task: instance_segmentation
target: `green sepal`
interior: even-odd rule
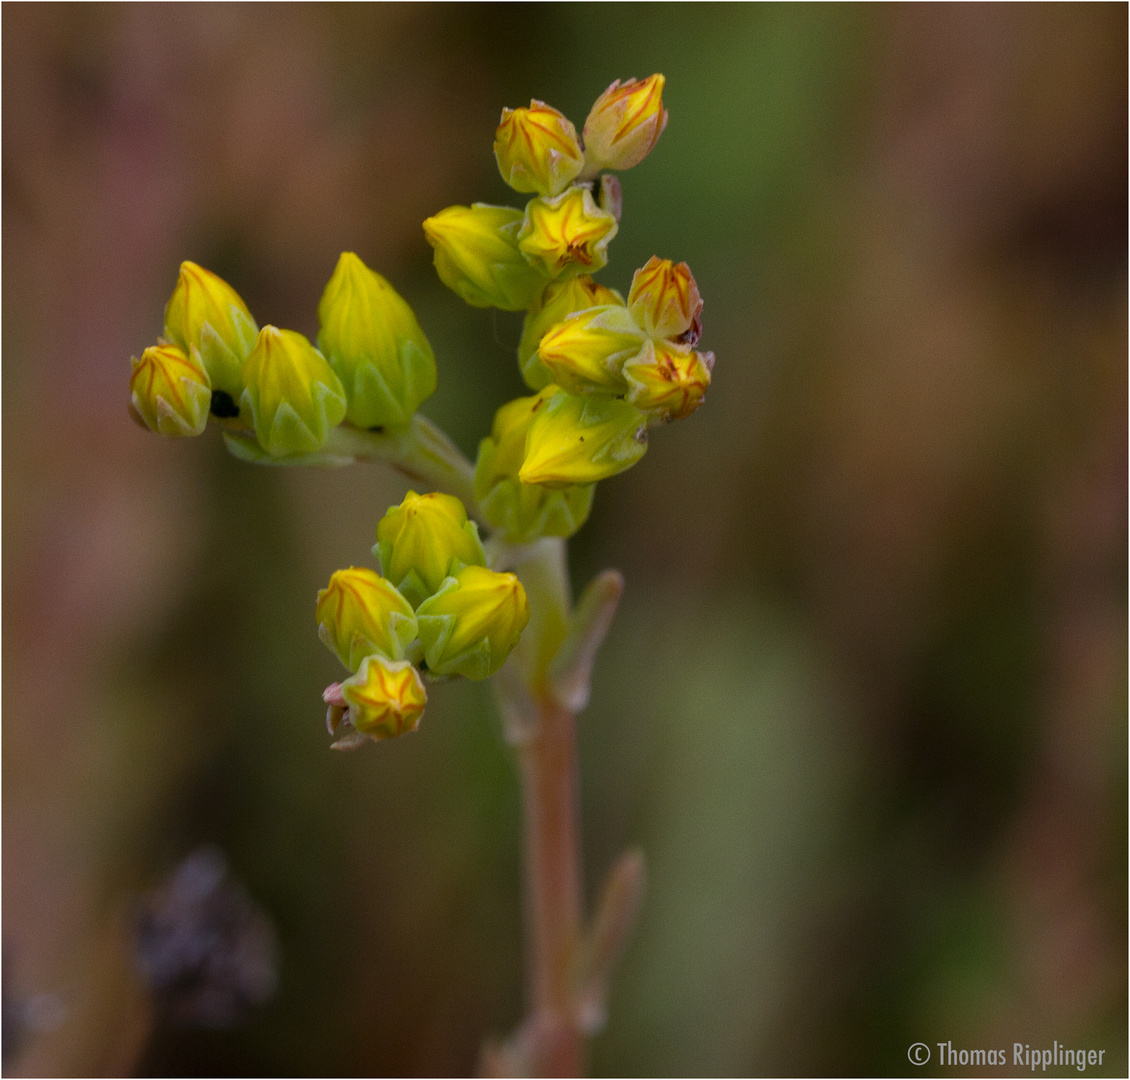
[[[417,619],[420,639],[428,665],[428,670],[438,675],[454,676],[459,675],[474,681],[481,681],[491,674],[491,652],[489,640],[485,638],[463,651],[452,656],[445,655],[447,645],[456,629],[457,616],[453,614],[434,615],[418,614]],[[457,587],[456,579],[452,576],[432,599],[442,595],[449,582],[451,588]]]
[[[273,456],[263,449],[255,439],[235,432],[225,431],[223,437],[228,450],[237,459],[250,464],[278,466],[309,466],[337,468],[355,464],[355,457],[322,452],[300,453],[284,456]]]
[[[467,566],[445,580],[438,590],[416,610],[419,635],[429,670],[441,675],[459,675],[477,681],[492,675],[500,668],[516,645],[530,617],[529,606],[523,586],[514,574],[496,572],[480,566]]]

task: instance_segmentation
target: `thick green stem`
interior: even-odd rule
[[[419,481],[430,490],[440,490],[459,497],[470,515],[480,518],[474,488],[474,465],[445,433],[418,412],[407,426],[378,430],[364,430],[345,424],[333,430],[325,448],[325,452],[349,456],[355,459],[388,463],[409,477]]]

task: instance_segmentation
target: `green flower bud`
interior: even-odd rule
[[[667,123],[668,115],[662,103],[662,95],[665,79],[660,73],[643,80],[630,80],[622,85],[618,79],[598,98],[586,120],[583,131],[586,160],[586,175],[593,175],[601,169],[625,169],[636,165],[651,151]]]
[[[363,658],[357,673],[340,684],[340,693],[347,705],[347,719],[356,731],[377,740],[395,737],[416,729],[427,702],[427,693],[419,672],[408,660],[391,662],[376,653]]]
[[[213,390],[225,393],[237,401],[242,389],[241,368],[255,342],[258,328],[241,298],[223,279],[192,262],[186,261],[181,264],[177,284],[164,312],[165,337],[182,349],[208,372]]]
[[[501,122],[496,132],[494,151],[503,180],[516,191],[550,195],[556,195],[571,183],[582,170],[584,155],[573,124],[557,110],[538,100],[532,100],[528,109],[503,109]]]
[[[203,367],[176,345],[166,344],[145,348],[141,358],[132,360],[133,370],[130,380],[131,402],[150,430],[169,438],[199,435],[204,429],[208,419],[211,396],[209,378]]]
[[[506,310],[524,310],[534,303],[547,283],[549,276],[529,263],[518,248],[517,235],[523,220],[523,213],[513,208],[476,203],[470,207],[452,206],[425,220],[423,227],[428,240],[435,250],[434,263],[440,279],[470,305],[480,307],[496,307]]]
[[[327,587],[318,593],[315,614],[321,639],[349,670],[356,671],[365,656],[378,652],[390,660],[402,660],[406,648],[417,636],[416,620],[411,606],[391,583],[367,568],[351,567],[334,572]]]
[[[595,282],[588,274],[561,278],[549,284],[533,308],[527,313],[518,350],[519,365],[526,383],[534,390],[538,390],[554,381],[552,375],[537,358],[536,353],[542,337],[548,330],[574,313],[599,305],[622,304],[623,298],[615,291]]]
[[[518,247],[531,263],[541,269],[550,277],[555,277],[567,271],[575,273],[591,273],[607,264],[607,246],[618,230],[617,221],[611,213],[599,208],[587,187],[575,186],[552,198],[537,198],[529,201],[517,238]]]
[[[628,400],[639,409],[664,422],[685,418],[701,405],[710,382],[714,359],[713,352],[699,353],[688,346],[668,341],[649,341],[644,351],[624,365],[624,375],[629,385]]]
[[[647,337],[636,324],[627,308],[621,305],[605,305],[572,315],[548,331],[539,344],[537,355],[539,361],[553,376],[555,382],[568,392],[581,394],[598,393],[623,395],[628,387],[620,374],[624,362],[638,354]]]
[[[419,632],[429,670],[442,675],[459,675],[477,681],[494,674],[502,665],[518,641],[529,619],[529,606],[523,586],[514,574],[495,572],[480,566],[467,566],[445,581],[437,593],[421,604],[417,611]]]
[[[377,526],[377,543],[372,550],[380,560],[383,572],[414,607],[437,590],[445,578],[467,565],[485,566],[486,561],[475,523],[469,520],[462,502],[453,496],[442,493],[420,494],[409,491],[401,505],[389,509]]]
[[[518,477],[524,482],[557,488],[575,484],[591,484],[616,474],[632,466],[643,456],[647,446],[647,417],[626,401],[608,397],[580,397],[560,391],[547,400],[533,418],[527,436],[524,462]]]
[[[346,400],[341,383],[321,354],[299,333],[266,325],[260,332],[243,368],[244,387],[240,405],[249,412],[259,444],[274,457],[318,450],[326,441],[332,428],[341,423],[345,416]]]
[[[317,344],[344,386],[348,402],[346,418],[359,428],[406,424],[422,402],[434,392],[437,383],[434,354],[410,307],[383,277],[368,268],[356,254],[343,252],[321,299],[318,310],[321,326]]]
[[[527,434],[533,417],[558,390],[557,386],[549,386],[536,396],[519,398],[504,405],[496,413],[490,436],[480,443],[475,475],[475,493],[485,518],[491,525],[504,531],[507,542],[528,543],[543,536],[569,537],[578,530],[587,518],[592,505],[594,486],[588,485],[551,489],[540,485],[523,483],[517,478],[524,459]]]

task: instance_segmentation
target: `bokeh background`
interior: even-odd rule
[[[419,735],[354,754],[329,753],[319,693],[337,667],[314,633],[313,597],[335,567],[367,562],[377,519],[408,485],[378,466],[332,472],[255,469],[228,458],[215,434],[175,444],[145,434],[126,415],[129,358],[155,340],[181,258],[202,262],[234,284],[258,319],[316,334],[316,302],[341,250],[355,250],[411,301],[437,352],[441,386],[424,408],[472,455],[497,406],[517,393],[518,317],[467,308],[436,279],[419,223],[449,203],[512,202],[490,153],[500,107],[542,97],[578,122],[611,79],[665,72],[671,124],[648,160],[623,176],[625,215],[602,281],[622,290],[651,253],[690,262],[706,298],[704,346],[718,355],[713,391],[694,418],[657,433],[642,465],[600,486],[592,519],[570,546],[575,584],[616,565],[629,583],[580,728],[585,866],[590,895],[619,851],[639,844],[650,862],[650,892],[592,1056],[597,1075],[906,1074],[908,1045],[1105,1047],[1103,1075],[1127,1072],[1127,8],[1123,5],[7,5],[3,15],[3,904],[5,1070],[8,1075],[469,1075],[482,1039],[510,1031],[522,1013],[518,787],[485,686],[439,686]],[[278,936],[277,994],[229,1029],[177,1025],[142,983],[134,957],[139,905],[202,842],[215,845]]]

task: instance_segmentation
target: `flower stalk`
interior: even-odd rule
[[[612,963],[633,922],[642,886],[642,866],[632,879],[639,887],[615,889],[601,906],[590,931],[585,928],[581,858],[576,715],[587,705],[593,660],[613,618],[624,583],[618,571],[606,571],[595,578],[573,609],[569,595],[565,545],[561,540],[549,539],[509,552],[529,597],[532,621],[496,687],[508,737],[517,754],[522,790],[524,826],[524,897],[526,913],[527,1018],[505,1045],[486,1049],[483,1070],[495,1076],[579,1076],[584,1074],[587,1038],[603,1025],[603,997]]]
[[[527,909],[528,1019],[526,1023],[530,1076],[581,1076],[584,1071],[584,1041],[578,1014],[574,981],[580,937],[582,904],[577,789],[576,715],[547,694],[539,698],[537,724],[529,739],[518,749],[523,791],[525,887]]]

